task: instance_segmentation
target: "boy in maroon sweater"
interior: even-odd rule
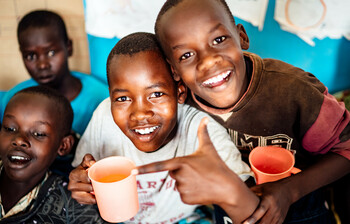
[[[303,223],[332,223],[328,209],[324,205],[324,196],[319,189],[349,173],[350,167],[350,116],[343,104],[339,104],[327,91],[326,87],[313,75],[281,61],[270,59],[263,59],[254,54],[241,51],[249,49],[249,39],[242,25],[236,25],[229,9],[224,0],[181,0],[177,1],[167,0],[160,12],[156,22],[155,31],[174,74],[175,81],[182,79],[191,91],[188,103],[208,112],[228,129],[234,142],[246,158],[252,148],[259,146],[274,145],[296,150],[296,167],[301,168],[303,172],[276,182],[256,186],[251,189],[262,198],[260,205],[248,221],[252,223],[258,220],[262,223],[280,223],[284,222]],[[140,168],[141,173],[159,169],[151,166]],[[218,187],[228,183],[217,182]],[[224,217],[220,217],[218,222],[223,222]]]

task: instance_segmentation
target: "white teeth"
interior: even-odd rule
[[[153,132],[155,131],[153,130],[155,130],[160,126],[155,126],[153,127],[141,129],[135,129],[135,132],[140,134],[143,135],[149,134]]]
[[[219,82],[225,79],[229,76],[230,72],[231,71],[227,71],[227,72],[221,74],[217,76],[211,78],[203,82],[204,85],[211,85],[215,83]]]
[[[11,156],[11,158],[10,156],[11,160],[21,160],[26,161],[30,159],[20,156]]]

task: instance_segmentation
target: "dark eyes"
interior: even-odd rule
[[[50,50],[47,54],[49,57],[53,57],[55,55],[55,51],[54,50]]]
[[[194,55],[194,53],[192,52],[187,52],[180,57],[180,61],[183,60],[185,60]]]
[[[220,36],[222,37],[218,37],[214,39],[213,43],[214,45],[219,44],[226,40],[226,37],[224,36]]]
[[[47,135],[45,133],[35,132],[34,131],[33,136],[38,137],[44,137]]]
[[[123,102],[129,100],[130,100],[130,98],[126,96],[121,96],[123,97],[119,97],[115,100],[119,102]]]
[[[10,133],[17,132],[18,130],[18,129],[13,127],[3,126],[4,131]],[[41,132],[34,131],[33,133],[32,131],[32,135],[37,138],[48,136],[45,133]]]
[[[155,92],[151,94],[150,98],[156,98],[160,97],[164,95],[164,93],[160,92]]]
[[[26,60],[31,61],[35,59],[36,59],[36,55],[33,53],[29,54],[28,53],[25,57]]]
[[[212,44],[215,45],[219,44],[225,41],[228,38],[225,36],[219,36],[221,37],[217,37],[213,40]],[[188,59],[194,55],[194,53],[192,52],[187,52],[182,55],[181,56],[179,60],[182,61]]]
[[[17,131],[17,129],[12,127],[3,126],[3,129],[7,132],[13,132]]]
[[[38,58],[37,54],[33,53],[29,53],[25,55],[25,59],[29,61],[32,61],[37,59]],[[53,50],[49,50],[47,53],[48,58],[49,57],[51,57],[55,56],[55,53],[57,53]]]
[[[162,95],[166,95],[162,92],[154,92],[148,97],[151,98],[158,98],[164,96]],[[131,98],[130,98],[126,96],[122,96],[115,99],[117,100],[114,101],[120,102],[131,101]]]

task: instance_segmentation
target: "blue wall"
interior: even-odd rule
[[[114,38],[110,39],[106,38],[102,38],[94,36],[87,34],[88,39],[89,47],[90,60],[91,74],[95,76],[101,80],[107,83],[106,68],[106,64],[108,55],[111,50],[114,46],[119,40],[118,38]]]
[[[243,24],[250,39],[250,47],[248,51],[255,53],[264,58],[272,58],[279,59],[312,73],[326,85],[331,93],[341,90],[350,88],[350,42],[344,38],[340,39],[332,39],[328,38],[321,40],[315,39],[315,47],[312,47],[295,35],[281,30],[279,25],[273,18],[274,12],[275,0],[270,0],[269,3],[263,30],[259,31],[257,27],[252,26],[251,24],[236,18],[236,22]]]
[[[236,18],[236,22],[244,25],[250,39],[250,46],[249,51],[257,54],[264,58],[272,58],[279,59],[312,73],[322,81],[329,89],[330,93],[345,89],[350,89],[350,41],[343,39],[331,39],[327,38],[322,40],[315,39],[315,48],[309,45],[295,35],[280,29],[279,25],[273,18],[274,12],[275,0],[270,0],[269,3],[263,30],[259,31],[257,27],[252,26],[251,24]],[[109,39],[96,37],[88,35],[89,46],[91,61],[91,73],[103,80],[106,81],[106,60],[109,52],[119,39],[117,38]]]

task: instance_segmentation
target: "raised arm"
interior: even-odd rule
[[[259,202],[258,198],[235,173],[228,168],[217,153],[209,137],[206,126],[209,119],[204,118],[199,125],[198,132],[199,146],[197,150],[191,155],[154,163],[138,167],[139,174],[169,170],[170,176],[176,180],[176,186],[184,203],[191,204],[216,204],[223,208],[235,223],[240,223],[252,214],[256,208]]]

